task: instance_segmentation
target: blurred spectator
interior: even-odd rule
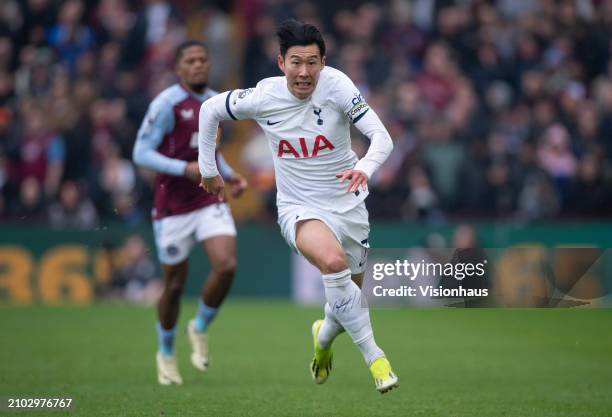
[[[20,221],[24,221],[30,224],[41,224],[45,219],[45,199],[39,181],[33,177],[27,177],[20,182],[19,191],[19,200],[13,210],[14,217]]]
[[[228,83],[227,76],[235,66],[240,65],[239,55],[232,45],[232,19],[228,14],[205,3],[198,16],[201,22],[203,37],[209,50],[209,56],[214,57],[214,65],[210,66],[209,83],[214,86],[219,90]]]
[[[454,141],[451,136],[452,132],[449,123],[434,123],[431,119],[426,121],[422,121],[419,126],[417,135],[420,135],[421,139],[424,143],[422,157],[431,176],[432,183],[440,200],[441,206],[447,209],[454,209],[458,201],[460,191],[460,174],[463,169],[466,157],[464,148],[461,143]]]
[[[37,181],[45,198],[51,198],[56,195],[63,171],[64,164],[65,150],[62,138],[52,131],[49,125],[49,120],[45,115],[42,108],[32,102],[23,105],[20,112],[25,124],[25,129],[20,141],[20,159],[18,163],[19,178],[31,178]]]
[[[45,42],[47,30],[53,25],[57,16],[54,8],[56,3],[49,0],[27,0],[24,2],[20,2],[22,5],[24,18],[23,33],[23,38],[26,44],[36,46],[40,46]]]
[[[420,92],[422,98],[432,107],[437,110],[442,110],[448,105],[455,91],[455,87],[456,67],[450,56],[450,51],[448,47],[445,43],[439,41],[430,46],[425,53],[424,66],[424,70],[416,79]]]
[[[584,215],[589,216],[595,215],[600,211],[602,207],[609,207],[611,200],[611,195],[604,179],[599,158],[593,154],[588,153],[583,155],[578,165],[577,175],[570,186],[568,202],[568,211],[578,212]]]
[[[90,230],[97,226],[98,222],[98,216],[95,208],[92,202],[85,196],[74,181],[66,181],[61,185],[58,198],[49,208],[48,213],[49,219],[49,223],[53,228],[60,229],[70,228],[86,230]]]
[[[135,200],[136,196],[136,171],[131,161],[122,157],[118,145],[111,143],[108,147],[107,152],[104,156],[100,170],[97,174],[96,182],[94,186],[97,192],[97,203],[107,215],[114,215],[121,221],[129,225],[139,224],[145,220],[142,208],[137,205]]]
[[[146,40],[148,44],[155,44],[159,43],[167,32],[171,29],[172,25],[178,23],[176,12],[171,3],[166,0],[145,0],[146,5],[145,9],[146,29]]]
[[[435,220],[440,218],[441,214],[438,207],[439,203],[438,198],[431,186],[429,179],[425,171],[420,166],[416,166],[410,169],[407,180],[410,190],[408,199],[406,200],[402,209],[403,218],[409,220]]]
[[[25,46],[20,53],[20,59],[19,66],[15,74],[15,91],[19,97],[44,97],[49,91],[54,71],[52,51],[47,48],[35,48],[32,46]]]
[[[569,134],[566,128],[561,125],[555,124],[546,130],[538,148],[538,159],[540,164],[543,169],[552,179],[556,189],[558,198],[561,204],[564,203],[568,192],[570,181],[573,178],[576,171],[577,163],[575,155],[571,152]]]
[[[141,237],[136,235],[132,235],[126,240],[122,249],[122,266],[119,270],[116,276],[119,282],[124,283],[124,296],[128,301],[150,303],[156,302],[159,298],[162,288],[159,272],[157,268],[157,262],[151,257],[150,252],[147,248],[145,243]]]
[[[14,106],[14,98],[15,100],[14,91],[14,84],[13,75],[5,71],[0,70],[0,106],[5,107]]]
[[[124,69],[130,70],[137,67],[145,54],[146,36],[146,20],[142,13],[138,14],[131,10],[127,0],[100,0],[95,13],[95,19],[98,24],[96,28],[97,36],[102,46],[99,53],[102,70],[102,78],[111,81],[110,74],[114,74],[115,70]],[[115,66],[111,65],[114,61]]]
[[[60,60],[65,62],[71,74],[75,74],[77,62],[80,56],[85,53],[94,46],[94,39],[92,30],[87,26],[82,23],[84,12],[84,3],[80,0],[65,0],[60,6],[58,14],[57,23],[50,28],[47,37],[49,43],[56,51]]]
[[[108,299],[120,300],[150,304],[158,299],[162,289],[161,281],[157,265],[143,239],[137,235],[131,235],[125,241],[122,246],[108,249],[110,257],[112,269],[110,283],[105,287],[101,289],[101,295]]]
[[[452,246],[454,250],[452,261],[456,267],[461,269],[464,273],[464,278],[458,279],[456,274],[455,277],[445,277],[440,280],[440,284],[445,288],[459,288],[479,290],[488,289],[490,294],[490,274],[487,269],[488,265],[487,255],[480,243],[476,231],[473,226],[466,224],[459,224],[454,231]],[[482,307],[489,304],[488,297],[478,297],[470,298],[466,297],[464,300],[465,307]],[[476,265],[480,265],[484,270],[484,274],[477,274],[478,269]],[[467,274],[469,265],[472,272]]]

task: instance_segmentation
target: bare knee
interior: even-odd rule
[[[213,271],[222,277],[226,279],[232,279],[235,273],[237,261],[235,256],[225,256],[220,259],[215,260],[212,266]]]
[[[345,254],[340,252],[333,252],[325,255],[320,266],[321,271],[323,274],[327,274],[340,272],[346,270],[348,267],[348,263]]]
[[[308,261],[315,266],[324,274],[336,273],[346,270],[348,266],[347,258],[337,238],[332,230],[323,222],[317,219],[309,219],[297,223],[296,230],[296,245],[299,250]]]

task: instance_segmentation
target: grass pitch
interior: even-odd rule
[[[229,301],[211,328],[211,368],[207,374],[199,374],[189,363],[185,325],[196,309],[193,301],[183,306],[176,348],[185,385],[178,387],[157,386],[154,355],[156,348],[154,308],[101,304],[90,307],[0,307],[0,397],[74,397],[74,409],[61,411],[23,410],[12,414],[19,416],[326,416],[484,416],[556,416],[612,416],[612,310],[562,309],[518,310],[496,309],[425,309],[373,310],[372,317],[378,342],[386,352],[400,378],[401,387],[382,396],[376,392],[368,370],[346,334],[336,340],[334,370],[327,384],[318,387],[311,381],[307,366],[311,358],[310,323],[320,316],[321,309],[302,308],[285,302]],[[12,415],[5,408],[0,415]]]

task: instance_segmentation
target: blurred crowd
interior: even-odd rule
[[[152,173],[138,170],[131,161],[131,154],[137,131],[151,99],[175,80],[173,68],[175,47],[188,36],[182,16],[188,14],[189,8],[179,1],[151,0],[132,2],[125,0],[2,0],[0,8],[0,218],[33,222],[47,222],[54,227],[95,228],[100,221],[117,220],[130,225],[145,223],[150,215]],[[208,6],[203,6],[194,12],[199,20],[213,19],[220,22],[199,33],[199,38],[229,30]],[[216,65],[211,81],[217,82],[223,66]],[[211,50],[219,45],[213,38]]]
[[[322,27],[329,47],[327,64],[342,69],[352,78],[389,129],[396,146],[391,157],[371,181],[372,196],[367,200],[371,215],[380,218],[441,221],[450,217],[509,218],[526,221],[543,218],[609,216],[612,190],[612,0],[512,0],[482,1],[392,0],[384,3],[351,1],[331,12],[325,1],[301,2],[290,8],[287,1],[266,1],[245,20],[252,22],[246,50],[247,84],[253,84],[261,77],[275,74],[275,23],[291,15]],[[358,139],[353,146],[360,156],[365,152],[368,143]],[[260,158],[250,158],[251,148],[244,158],[257,169]],[[265,146],[264,137],[253,135],[259,147]],[[270,162],[261,162],[259,171],[266,173]]]
[[[609,216],[612,193],[612,0],[444,0],[332,1],[247,0],[198,2],[155,0],[5,0],[0,3],[0,219],[49,222],[53,227],[95,228],[101,221],[118,220],[127,224],[144,224],[149,218],[152,173],[137,169],[130,160],[137,129],[152,97],[175,81],[173,70],[174,49],[183,39],[197,37],[209,43],[212,65],[210,84],[215,89],[254,86],[259,79],[280,74],[276,64],[278,46],[274,34],[277,23],[290,16],[318,25],[324,34],[328,48],[327,64],[339,68],[350,76],[386,125],[395,143],[394,153],[371,181],[370,211],[373,218],[440,221],[450,218],[508,218],[522,220]],[[246,130],[242,148],[242,168],[268,204],[258,217],[275,217],[272,165],[267,144],[258,129]],[[362,156],[367,149],[367,140],[354,130],[354,150]]]

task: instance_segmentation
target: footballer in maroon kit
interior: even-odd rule
[[[196,41],[187,41],[177,48],[176,67],[179,82],[161,92],[152,102],[138,133],[133,155],[134,162],[157,172],[154,187],[153,225],[158,255],[164,274],[164,289],[158,304],[158,320],[157,327],[159,347],[156,357],[159,383],[163,385],[181,384],[182,380],[177,366],[174,346],[175,328],[178,318],[181,297],[187,277],[189,253],[195,242],[200,242],[210,261],[211,270],[204,284],[196,317],[188,324],[188,334],[192,349],[191,362],[199,370],[205,371],[208,366],[208,341],[207,330],[230,288],[234,274],[236,262],[235,225],[226,201],[199,188],[200,176],[197,160],[198,156],[198,116],[201,103],[218,93],[207,87],[209,66],[208,51],[203,43]],[[234,196],[239,196],[247,186],[245,179],[230,168],[218,152],[217,161],[219,170],[230,185],[230,190]]]

